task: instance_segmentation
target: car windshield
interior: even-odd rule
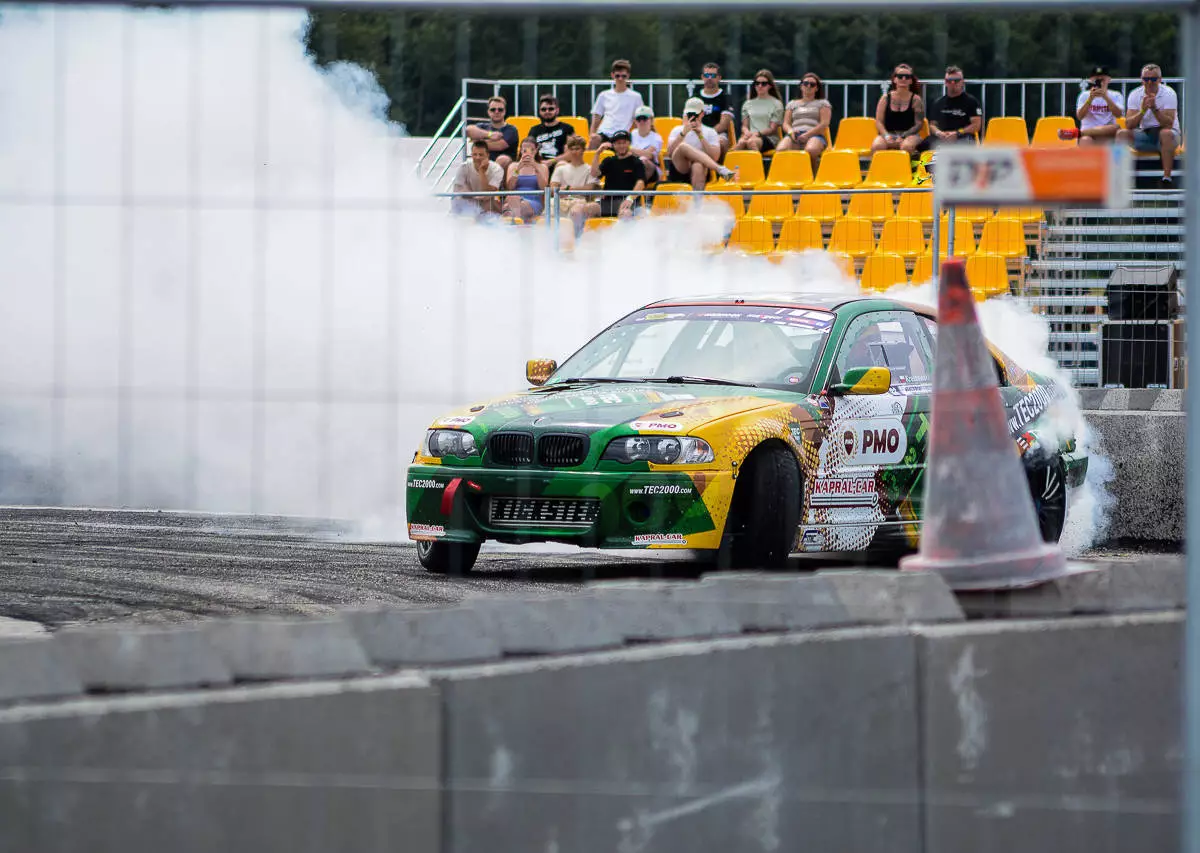
[[[746,384],[807,392],[835,315],[828,312],[802,308],[744,305],[687,305],[638,310],[596,337],[559,367],[547,385],[590,379],[613,382],[721,380],[733,384]]]

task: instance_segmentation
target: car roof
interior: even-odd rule
[[[912,310],[920,314],[936,319],[936,307],[875,295],[816,292],[752,292],[748,293],[727,293],[677,297],[660,300],[645,306],[642,310],[660,307],[690,305],[743,305],[800,308],[834,312],[844,306],[862,302],[885,303],[901,308]]]

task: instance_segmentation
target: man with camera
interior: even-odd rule
[[[1126,128],[1118,133],[1118,140],[1131,146],[1138,152],[1159,152],[1163,171],[1160,187],[1164,189],[1173,189],[1172,173],[1177,143],[1180,137],[1177,94],[1171,87],[1162,82],[1162,70],[1157,64],[1147,64],[1141,71],[1142,86],[1130,92],[1126,114]]]
[[[666,153],[669,182],[690,183],[695,191],[703,190],[707,182],[709,169],[713,171],[726,180],[736,180],[737,172],[718,164],[718,158],[722,155],[717,132],[702,122],[706,107],[699,98],[691,97],[685,103],[682,124],[674,128],[669,135]]]
[[[1107,69],[1101,65],[1092,68],[1082,86],[1076,105],[1076,117],[1080,124],[1078,136],[1080,146],[1111,143],[1116,140],[1118,130],[1117,117],[1124,114],[1125,104],[1123,96],[1118,91],[1110,91],[1108,87],[1111,79]]]

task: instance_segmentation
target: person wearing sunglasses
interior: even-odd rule
[[[1118,141],[1131,146],[1139,152],[1159,152],[1163,171],[1160,187],[1166,189],[1174,188],[1172,176],[1176,146],[1180,136],[1180,128],[1178,116],[1178,96],[1171,87],[1162,82],[1162,70],[1157,64],[1147,64],[1141,71],[1142,86],[1129,93],[1125,117],[1127,126],[1117,134]]]
[[[974,96],[966,92],[964,71],[959,67],[952,65],[947,67],[944,77],[945,94],[934,101],[929,107],[928,116],[930,135],[919,147],[925,149],[946,143],[963,141],[977,142],[982,129],[983,117],[981,105]]]
[[[780,132],[784,116],[784,104],[773,75],[769,70],[761,69],[754,76],[749,97],[742,105],[742,134],[733,150],[752,150],[768,153],[774,150],[780,140]]]
[[[733,124],[734,114],[729,94],[724,90],[719,65],[714,62],[708,62],[702,69],[702,88],[696,95],[703,102],[705,110],[702,119],[703,124],[714,129],[718,135],[722,158],[732,143],[730,132]]]
[[[520,139],[515,127],[506,122],[506,100],[501,96],[490,97],[487,103],[489,119],[466,128],[466,136],[472,141],[484,141],[487,145],[491,158],[505,171],[517,156]]]
[[[645,170],[647,186],[651,187],[658,182],[660,174],[659,160],[664,144],[662,137],[654,128],[654,111],[646,105],[636,110],[634,116],[634,128],[631,135],[631,152],[642,161]]]
[[[832,105],[825,97],[823,83],[818,75],[809,71],[802,77],[800,85],[800,98],[790,101],[785,107],[783,123],[783,136],[777,150],[797,149],[806,151],[810,156],[814,174],[827,144],[825,134],[831,123]]]
[[[538,108],[540,123],[530,128],[528,136],[533,138],[538,146],[540,155],[547,168],[552,172],[564,153],[567,140],[575,133],[571,126],[559,120],[559,106],[556,97],[552,94],[540,95]]]
[[[925,108],[921,96],[921,84],[909,64],[899,64],[894,69],[888,89],[879,99],[876,110],[876,124],[878,135],[871,145],[872,151],[891,149],[901,149],[912,155],[916,152],[921,142],[920,132],[925,118]]]
[[[592,121],[590,132],[589,148],[598,149],[603,142],[611,142],[614,134],[618,131],[628,131],[633,123],[633,117],[636,109],[644,105],[642,95],[630,88],[631,66],[627,60],[619,59],[613,62],[611,68],[613,88],[602,92],[598,95],[592,110]]]

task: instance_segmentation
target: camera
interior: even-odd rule
[[[691,120],[696,119],[700,117],[700,113],[690,112],[685,113],[685,118]]]
[[[1089,80],[1089,88],[1094,89],[1100,88],[1103,82],[1099,80]]]

